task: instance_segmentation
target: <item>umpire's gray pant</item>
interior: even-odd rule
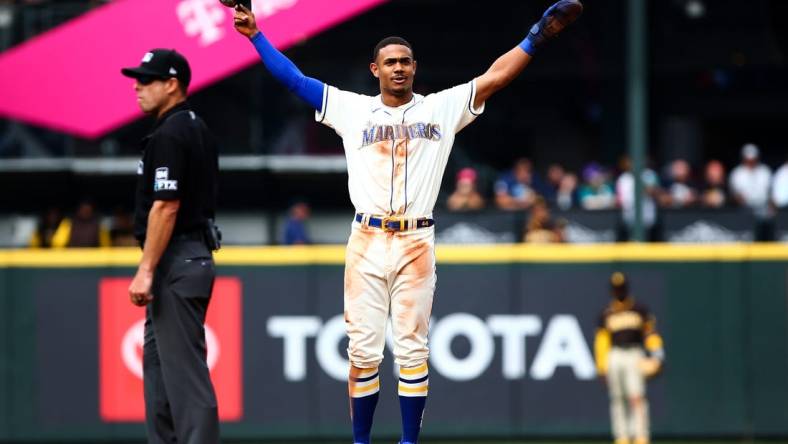
[[[143,356],[144,378],[144,388],[148,442],[152,444],[213,444],[219,442],[219,427],[216,398],[206,362],[206,349],[204,323],[215,277],[215,270],[211,252],[202,242],[191,240],[172,240],[168,246],[155,272],[152,287],[153,300],[147,307]]]

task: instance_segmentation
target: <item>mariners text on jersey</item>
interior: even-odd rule
[[[418,122],[410,125],[399,124],[391,125],[378,125],[370,124],[368,128],[362,130],[362,148],[385,140],[408,139],[425,139],[435,141],[440,141],[442,137],[442,131],[439,124]]]

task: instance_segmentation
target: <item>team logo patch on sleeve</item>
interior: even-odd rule
[[[154,191],[177,191],[178,187],[178,180],[169,180],[169,172],[167,167],[163,167],[155,169]]]
[[[157,168],[155,172],[155,178],[157,181],[160,180],[167,180],[168,178],[168,169],[167,167],[163,167],[161,168]]]
[[[177,191],[178,180],[156,180],[154,183],[154,191]]]

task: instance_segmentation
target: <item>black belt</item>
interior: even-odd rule
[[[366,225],[386,231],[397,232],[430,227],[435,224],[434,219],[424,217],[415,219],[411,218],[395,217],[381,217],[369,216],[366,221]],[[355,217],[355,222],[364,223],[365,215],[358,212]]]
[[[200,230],[194,230],[188,232],[173,234],[170,241],[195,241],[204,242],[205,240],[204,233]]]
[[[205,238],[203,232],[199,230],[194,230],[189,232],[179,233],[174,233],[171,237],[169,243],[176,242],[192,241],[205,242]],[[145,238],[139,239],[138,240],[140,248],[144,248]]]
[[[612,344],[612,348],[627,349],[641,349],[644,347],[640,344],[636,343],[627,343],[623,344]]]

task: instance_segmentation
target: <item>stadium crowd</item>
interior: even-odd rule
[[[635,217],[634,180],[629,159],[623,155],[615,169],[592,161],[577,172],[569,171],[558,163],[548,165],[543,175],[538,173],[529,159],[520,157],[510,169],[502,172],[492,184],[480,184],[480,174],[472,167],[459,169],[453,190],[445,201],[444,209],[455,212],[488,210],[507,212],[523,212],[526,217],[521,240],[525,242],[564,242],[563,221],[550,215],[554,210],[619,210],[624,226],[632,226]],[[694,169],[686,159],[675,159],[658,170],[646,167],[643,171],[642,220],[647,231],[657,224],[659,209],[703,209],[740,208],[751,213],[758,221],[768,221],[780,209],[788,208],[788,159],[773,170],[761,161],[758,146],[747,144],[741,148],[741,162],[728,173],[720,160],[710,159],[700,169]],[[136,246],[132,233],[131,215],[120,207],[113,209],[111,215],[102,216],[93,201],[85,197],[70,214],[53,207],[40,215],[36,230],[30,242],[31,247],[81,247]],[[306,225],[311,216],[309,204],[302,200],[292,202],[278,243],[286,245],[313,243]]]
[[[563,242],[562,221],[550,217],[550,208],[562,210],[581,209],[590,211],[620,209],[623,223],[631,228],[635,218],[635,183],[629,158],[622,155],[615,169],[593,162],[589,163],[578,173],[568,171],[558,163],[549,164],[543,176],[536,172],[531,161],[525,157],[517,159],[511,169],[500,174],[493,184],[490,205],[480,191],[477,171],[470,167],[463,168],[457,173],[455,189],[447,199],[446,208],[452,211],[475,211],[490,207],[505,211],[528,211],[529,216],[521,239],[526,242]],[[756,219],[767,223],[777,210],[788,207],[788,158],[773,171],[769,166],[761,162],[759,148],[753,144],[745,144],[741,150],[741,162],[726,175],[726,167],[721,161],[714,159],[707,161],[702,169],[694,170],[686,159],[674,159],[658,171],[647,166],[642,173],[643,190],[641,197],[642,222],[647,232],[657,225],[658,209],[706,208],[711,209],[738,207],[752,212]]]
[[[446,202],[447,208],[453,211],[481,210],[489,206],[508,211],[527,210],[544,200],[549,206],[565,210],[573,208],[600,210],[620,208],[630,212],[634,206],[634,182],[629,158],[623,155],[614,169],[595,162],[587,163],[579,173],[568,171],[558,163],[549,164],[544,175],[537,174],[529,158],[518,158],[511,169],[500,174],[493,186],[492,203],[488,204],[480,190],[477,171],[470,167],[463,168],[457,173],[455,189]],[[657,172],[647,166],[642,174],[644,215],[645,219],[658,208],[719,208],[732,206],[750,208],[756,215],[766,217],[772,209],[788,207],[788,159],[774,171],[761,161],[758,146],[746,143],[741,149],[741,162],[726,175],[726,168],[721,161],[713,159],[706,162],[702,169],[694,171],[687,159],[674,159]]]

